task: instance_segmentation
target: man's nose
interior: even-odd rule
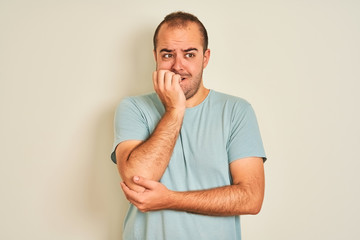
[[[174,62],[172,67],[173,69],[174,70],[178,72],[178,71],[183,70],[183,58],[182,60],[181,56],[177,56],[174,58]]]

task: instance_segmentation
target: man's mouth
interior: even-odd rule
[[[181,75],[181,81],[183,81],[189,78],[191,76],[187,75]]]
[[[181,79],[180,77],[180,82],[181,82],[190,78],[192,76],[190,74],[186,73],[181,73],[183,74],[174,71],[174,73],[180,75]]]

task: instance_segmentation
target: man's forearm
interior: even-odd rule
[[[169,195],[173,198],[169,202],[174,210],[179,210],[198,213],[201,214],[218,215],[222,216],[231,215],[256,214],[260,211],[264,196],[265,186],[265,182],[263,162],[262,158],[256,157],[248,157],[237,161],[233,161],[230,165],[230,170],[233,181],[232,185],[225,186],[206,190],[181,192],[170,192]]]
[[[196,213],[205,215],[220,216],[228,216],[250,214],[256,214],[260,211],[262,203],[262,194],[257,193],[239,185],[232,185],[206,190],[182,192],[173,192],[170,196],[168,204],[169,204],[168,209]]]
[[[183,211],[206,215],[219,216],[230,216],[248,214],[257,214],[260,210],[262,205],[264,194],[264,186],[262,180],[256,180],[250,184],[238,184],[220,187],[206,190],[179,192],[168,190],[163,184],[136,176],[134,182],[140,186],[146,188],[146,191],[142,193],[138,193],[130,189],[123,183],[121,184],[124,192],[128,200],[136,206],[142,212],[161,210],[170,210]]]
[[[128,186],[136,188],[136,185],[132,184],[132,177],[135,175],[141,175],[149,179],[157,181],[161,178],[169,162],[180,131],[184,114],[184,111],[174,110],[165,112],[154,131],[148,139],[133,149],[126,160],[121,161],[119,168],[121,176]]]

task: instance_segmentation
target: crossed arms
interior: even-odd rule
[[[145,141],[139,141],[133,140],[125,141],[119,144],[116,149],[116,156],[119,173],[123,180],[121,186],[128,200],[143,212],[168,209],[171,210],[184,211],[207,215],[218,216],[226,216],[248,214],[256,214],[260,211],[264,195],[264,175],[263,162],[262,158],[256,157],[243,158],[233,161],[230,165],[230,172],[233,179],[232,185],[215,188],[196,191],[177,192],[168,189],[162,184],[159,181],[167,167],[174,147],[180,131],[185,110],[185,98],[177,80],[180,77],[170,71],[160,71],[154,73],[153,79],[154,83],[154,88],[165,107],[165,112],[151,136]]]

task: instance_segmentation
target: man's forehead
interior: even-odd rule
[[[157,39],[157,49],[165,49],[172,50],[176,48],[181,48],[182,50],[195,49],[199,49],[202,44],[202,36],[198,27],[195,23],[188,23],[187,27],[175,27],[177,26],[171,27],[166,25],[161,27]]]
[[[185,29],[194,25],[195,24],[194,22],[186,21],[179,21],[175,20],[170,22],[166,22],[161,26],[160,30],[163,29],[163,30],[166,29],[170,30],[173,29]]]

